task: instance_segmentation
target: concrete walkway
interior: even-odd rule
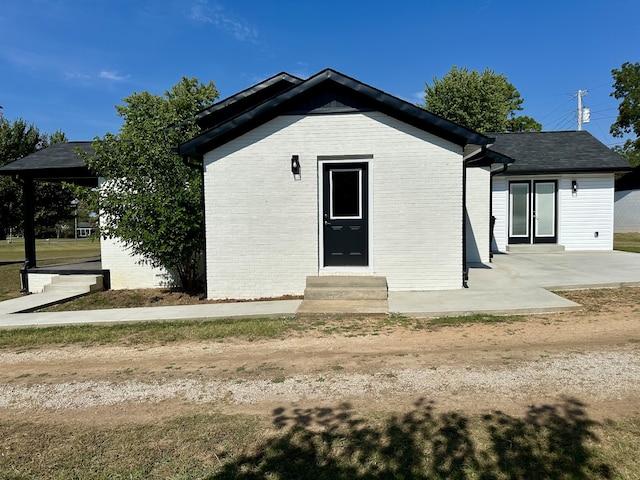
[[[640,254],[614,251],[610,252],[568,252],[548,254],[495,254],[492,264],[472,267],[467,289],[443,291],[389,292],[389,312],[406,316],[429,317],[475,313],[508,314],[553,312],[580,308],[577,304],[551,293],[548,289],[632,286],[640,286]],[[244,317],[281,317],[294,316],[302,300],[208,304],[188,306],[114,309],[71,312],[39,313],[18,313],[61,301],[65,295],[57,294],[34,294],[0,303],[0,328],[10,327],[92,323],[110,323],[144,321]]]

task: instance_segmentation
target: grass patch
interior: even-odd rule
[[[88,239],[52,239],[48,241],[41,239],[36,240],[36,250],[39,264],[45,265],[57,261],[69,261],[95,257],[100,256],[100,242],[90,238]],[[21,261],[25,259],[24,241],[21,237],[20,239],[14,239],[11,244],[4,242],[0,243],[0,261]]]
[[[320,333],[327,335],[334,334],[340,330],[343,335],[352,336],[355,330],[364,335],[374,335],[383,329],[389,331],[392,325],[384,318],[367,319],[358,317],[341,317],[333,320],[325,319],[316,323],[308,321],[304,318],[240,318],[205,320],[166,321],[129,323],[106,325],[73,325],[42,327],[32,327],[9,329],[0,329],[0,348],[33,348],[48,345],[96,345],[119,344],[133,345],[146,344],[165,344],[186,341],[222,340],[229,338],[237,338],[251,341],[276,338],[299,334]],[[447,317],[435,319],[412,319],[410,323],[401,322],[395,327],[404,328],[422,329],[431,326],[454,325],[477,323],[486,323],[511,322],[520,320],[524,317],[508,316],[471,315],[460,317]],[[350,325],[344,329],[327,327],[335,322],[346,322]],[[334,370],[342,369],[337,365]]]
[[[0,301],[3,301],[20,296],[20,290],[21,286],[20,281],[20,275],[19,273],[21,266],[20,264],[12,264],[8,265],[0,265]]]
[[[202,321],[150,322],[107,325],[76,325],[33,328],[25,328],[0,330],[0,348],[17,347],[31,348],[46,345],[67,345],[72,344],[93,345],[116,344],[164,344],[183,341],[197,341],[223,339],[233,337],[251,340],[274,338],[296,330],[299,326],[295,319],[279,318],[247,318],[243,319],[221,319]]]
[[[507,315],[503,316],[483,314],[471,314],[473,315],[460,316],[456,316],[435,318],[428,321],[429,325],[438,326],[445,326],[449,325],[451,326],[467,324],[475,324],[482,323],[486,324],[505,323],[512,323],[518,321],[523,321],[525,317],[517,315]]]
[[[636,253],[640,253],[640,233],[615,233],[614,236],[614,249],[617,250],[626,251]]]
[[[166,478],[179,479],[206,478],[211,480],[273,478],[284,480],[305,478],[326,479],[367,478],[458,479],[632,479],[640,470],[640,416],[625,421],[598,423],[589,418],[583,404],[574,399],[557,404],[533,406],[515,417],[497,411],[484,415],[470,415],[457,411],[441,411],[429,402],[419,402],[407,412],[393,414],[380,412],[357,414],[349,406],[302,409],[276,408],[270,418],[247,415],[195,414],[166,419],[160,418],[146,423],[105,425],[40,423],[28,421],[0,421],[0,478],[13,479],[45,478],[54,480],[73,478],[118,479]]]

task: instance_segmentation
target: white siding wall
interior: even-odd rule
[[[564,246],[566,250],[613,250],[614,188],[614,174],[605,175],[585,175],[565,176],[560,178],[558,195],[559,209],[559,232],[558,243]],[[578,182],[578,191],[576,195],[572,195],[571,186],[572,179]]]
[[[476,168],[467,168],[466,181],[467,185],[466,192],[467,222],[467,243],[466,248],[467,262],[472,263],[489,262],[489,230],[490,226],[489,219],[490,177],[489,167],[480,167]]]
[[[563,245],[566,250],[611,250],[613,246],[613,210],[614,192],[613,187],[614,179],[613,174],[578,174],[574,175],[546,176],[536,176],[534,180],[557,180],[558,190],[557,197],[558,207],[558,244]],[[508,240],[508,181],[531,180],[531,177],[508,176],[510,177],[494,177],[492,190],[493,206],[493,215],[497,217],[494,232],[498,250],[505,251]],[[578,182],[578,191],[575,196],[572,192],[572,180]]]
[[[628,190],[624,191],[615,192],[615,214],[614,229],[616,233],[633,232],[640,232],[640,190]]]
[[[372,263],[366,273],[386,276],[391,290],[452,289],[461,287],[461,193],[462,171],[461,148],[379,113],[358,114],[294,116],[279,117],[205,155],[205,205],[207,244],[207,281],[209,298],[254,298],[303,293],[307,275],[319,275],[319,199],[318,156],[373,155],[369,171],[372,201],[369,206]],[[302,180],[294,181],[290,169],[290,159],[299,154]]]
[[[101,256],[102,268],[110,271],[111,289],[122,289],[155,288],[164,287],[170,285],[170,280],[163,270],[153,268],[148,265],[140,264],[140,257],[132,255],[121,242],[113,239],[101,239]]]

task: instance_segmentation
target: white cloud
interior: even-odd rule
[[[246,21],[236,18],[231,14],[226,11],[224,7],[217,3],[210,4],[208,0],[198,0],[192,5],[189,17],[193,21],[210,24],[224,32],[234,36],[237,40],[255,42],[258,36],[257,30],[248,25]]]
[[[91,77],[88,75],[77,72],[65,72],[65,75],[67,78],[81,80],[89,80]]]
[[[98,77],[104,79],[115,81],[122,81],[128,78],[130,76],[128,75],[122,75],[115,71],[101,70],[98,76]]]

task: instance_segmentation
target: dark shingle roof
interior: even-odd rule
[[[586,131],[559,131],[555,132],[533,132],[488,134],[496,139],[490,149],[515,159],[515,163],[509,166],[505,175],[556,173],[603,172],[617,172],[630,170],[630,166],[626,160],[607,147]]]
[[[76,150],[78,148],[91,155],[94,153],[90,141],[85,142],[77,142],[57,143],[8,164],[0,168],[0,175],[14,175],[32,178],[37,180],[56,181],[66,181],[87,184],[97,183],[97,178],[91,174]]]
[[[414,105],[331,69],[326,69],[303,81],[298,82],[292,81],[291,86],[272,97],[266,99],[250,95],[242,98],[245,109],[232,116],[226,116],[223,122],[215,125],[193,139],[179,146],[177,150],[181,154],[197,158],[217,147],[280,115],[291,114],[329,113],[378,110],[392,117],[462,146],[470,144],[483,145],[489,144],[491,139],[484,135],[456,124]],[[200,125],[207,125],[206,110],[199,120]],[[211,114],[222,115],[224,109],[216,110],[214,105]]]

